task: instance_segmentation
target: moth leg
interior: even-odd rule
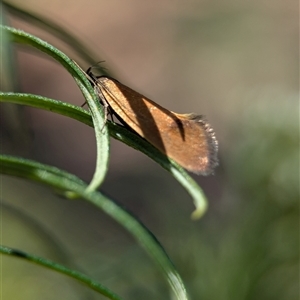
[[[103,101],[102,99],[104,110],[104,124],[106,124],[108,117],[109,113],[110,115],[109,109],[109,105],[107,101]]]
[[[110,109],[110,107],[108,103],[104,97],[103,96],[102,98],[100,93],[98,94],[101,101],[100,101],[103,106],[104,110],[104,122],[102,127],[101,130],[103,133],[103,130],[106,124],[108,119],[108,115],[112,116]]]

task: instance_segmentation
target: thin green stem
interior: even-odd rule
[[[0,253],[7,255],[13,256],[32,262],[36,264],[58,272],[66,275],[86,285],[97,292],[110,299],[115,300],[121,300],[122,298],[118,296],[107,288],[101,284],[93,280],[89,277],[82,273],[75,270],[70,269],[62,265],[47,259],[37,256],[26,253],[26,252],[10,248],[10,247],[0,245]]]

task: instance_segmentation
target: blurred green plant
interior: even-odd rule
[[[227,180],[223,198],[214,212],[206,221],[206,225],[195,231],[185,239],[185,243],[190,245],[190,258],[185,260],[184,264],[188,266],[183,274],[192,296],[207,299],[238,300],[242,299],[253,300],[261,299],[268,300],[298,300],[300,295],[299,284],[299,256],[300,252],[299,227],[300,214],[299,205],[299,135],[298,96],[281,91],[274,87],[267,90],[252,92],[248,100],[243,101],[239,109],[240,115],[236,116],[229,139],[233,147],[223,154],[224,170],[224,176]],[[184,258],[183,249],[176,254]],[[202,260],[192,260],[197,256],[206,258]]]
[[[241,126],[239,130],[234,130],[235,135],[244,137],[237,144],[235,149],[230,158],[229,176],[240,195],[242,200],[239,204],[239,215],[232,226],[231,231],[235,231],[238,237],[236,263],[238,280],[244,283],[244,292],[248,299],[299,299],[299,222],[300,218],[299,211],[299,136],[298,95],[289,95],[274,87],[264,92],[250,107],[249,102],[244,104],[248,111],[242,114]]]

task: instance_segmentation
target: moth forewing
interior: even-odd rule
[[[217,157],[218,145],[214,132],[210,125],[200,115],[192,114],[178,114],[164,108],[146,97],[114,79],[104,76],[96,77],[91,75],[94,79],[94,83],[99,91],[100,98],[104,105],[107,104],[111,113],[116,115],[124,123],[157,148],[189,171],[199,174],[206,175],[211,174],[218,163]]]

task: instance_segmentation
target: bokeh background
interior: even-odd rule
[[[298,3],[294,1],[189,0],[183,1],[96,0],[54,1],[21,0],[8,2],[55,22],[71,32],[90,48],[96,61],[105,60],[104,66],[120,81],[173,111],[181,113],[193,112],[205,115],[215,130],[220,146],[220,164],[213,176],[205,177],[193,176],[204,190],[209,200],[209,210],[202,220],[194,222],[189,219],[194,206],[187,193],[170,175],[145,156],[112,139],[109,173],[102,190],[132,211],[155,235],[165,248],[185,282],[192,299],[299,299],[299,112]],[[70,201],[61,198],[53,191],[33,183],[1,176],[1,243],[42,256],[81,270],[111,288],[126,299],[168,299],[169,292],[159,272],[135,241],[118,225],[101,212],[83,201]],[[9,154],[19,155],[62,168],[89,182],[94,171],[95,157],[95,140],[92,129],[70,119],[41,110],[1,105],[1,152]],[[2,59],[2,90],[35,93],[81,106],[84,100],[72,78],[62,67],[48,57],[31,49],[13,45],[11,52],[12,72],[15,81],[13,87],[8,83],[3,68],[7,61]],[[1,257],[2,299],[103,299],[99,295],[62,276],[14,258]],[[40,28],[10,14],[2,9],[2,19],[10,25],[36,35],[64,51],[85,69],[90,66],[78,58],[68,46]]]

